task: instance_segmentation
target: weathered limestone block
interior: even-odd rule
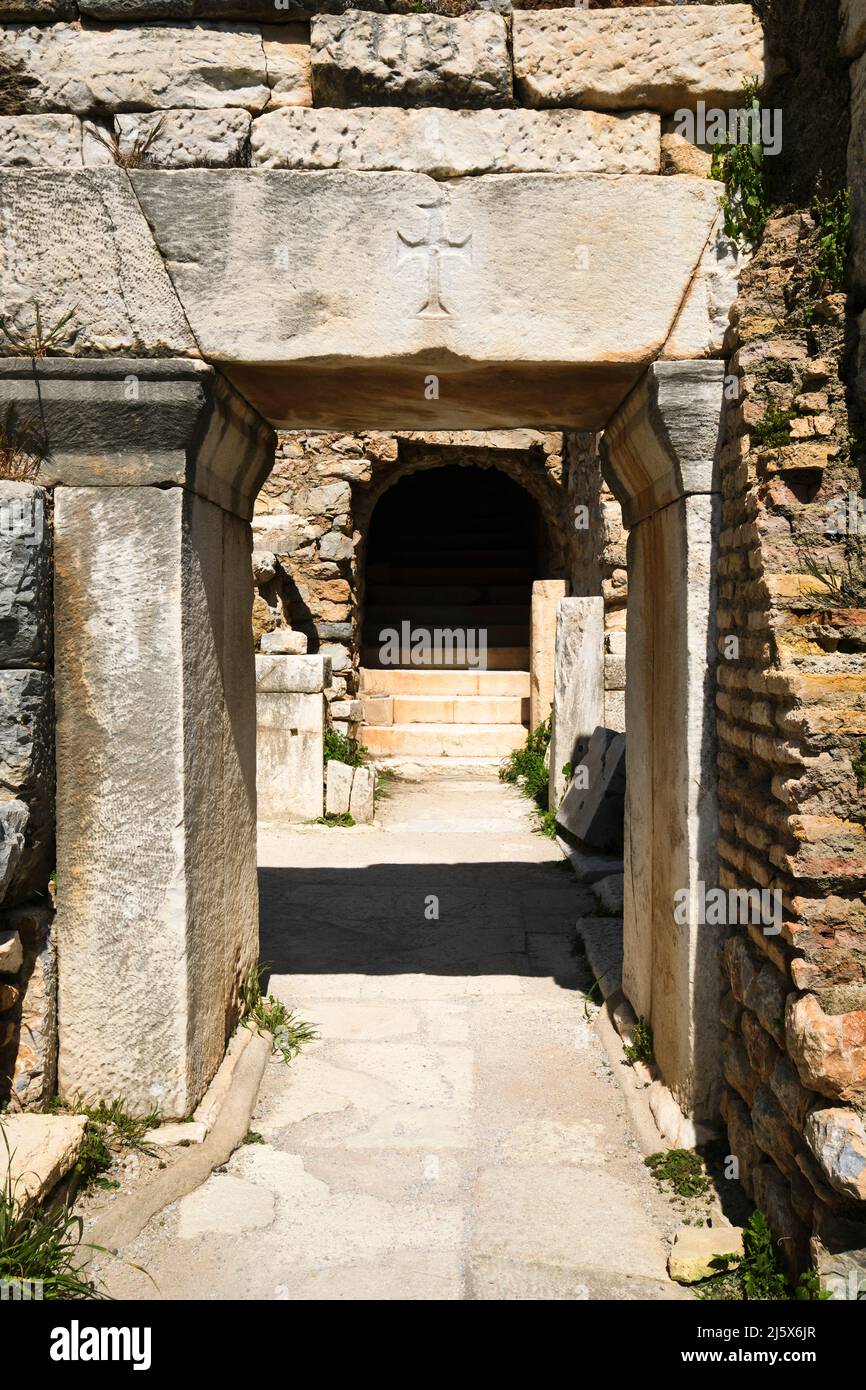
[[[659,118],[650,112],[624,116],[582,111],[533,111],[504,109],[471,111],[401,109],[395,106],[339,111],[327,108],[269,110],[255,120],[252,127],[253,164],[270,168],[384,170],[427,173],[441,178],[490,173],[657,173],[659,166]]]
[[[844,1108],[821,1108],[811,1112],[806,1121],[804,1136],[824,1175],[835,1191],[855,1201],[866,1201],[866,1127],[855,1110]]]
[[[172,110],[162,113],[140,113],[120,115],[114,119],[121,151],[128,155],[138,138],[157,128],[157,134],[148,148],[146,158],[148,167],[161,168],[208,167],[229,167],[245,164],[251,117],[247,111],[237,108],[220,110]]]
[[[46,523],[44,489],[22,482],[0,480],[0,667],[46,665],[50,655],[52,586],[50,527]]]
[[[61,111],[83,115],[95,110],[122,111],[141,109],[246,107],[251,111],[262,110],[270,98],[261,34],[257,27],[237,24],[224,26],[212,24],[120,26],[103,29],[84,25],[63,23],[41,28],[13,27],[6,34],[10,58],[22,61],[24,74],[36,80],[24,99],[23,110],[34,113]]]
[[[671,1279],[678,1283],[692,1284],[716,1274],[719,1270],[711,1264],[715,1257],[724,1255],[743,1256],[743,1231],[735,1227],[716,1226],[711,1227],[685,1227],[675,1232],[673,1245],[668,1263],[668,1271]]]
[[[0,903],[4,900],[14,877],[24,849],[25,833],[29,819],[29,809],[23,802],[16,800],[0,802]]]
[[[711,106],[737,106],[742,100],[743,80],[764,78],[764,45],[762,31],[750,4],[726,5],[722,16],[716,6],[707,4],[676,8],[667,5],[659,8],[590,11],[583,8],[516,12],[513,18],[515,88],[524,101],[531,106],[582,106],[612,109],[644,107],[669,113],[703,99]]]
[[[325,810],[328,815],[342,815],[349,812],[354,769],[350,766],[331,758],[326,765],[326,787]]]
[[[15,1192],[16,1202],[22,1209],[44,1199],[73,1166],[83,1145],[87,1121],[85,1116],[28,1114],[0,1116],[0,1174],[4,1183],[8,1174]],[[7,1147],[12,1157],[7,1165],[6,1157]]]
[[[490,13],[475,12],[459,20],[425,14],[402,16],[374,15],[353,11],[341,16],[316,16],[311,27],[313,90],[316,105],[343,106],[405,104],[465,108],[508,105],[512,104],[511,69],[504,18]]]
[[[306,654],[308,645],[308,639],[306,635],[293,629],[279,628],[264,633],[261,638],[260,649],[263,654],[302,655]]]
[[[726,236],[720,220],[709,240],[693,282],[662,355],[662,360],[693,359],[722,355],[727,331],[730,325],[730,314],[738,293],[740,274],[746,263],[746,257],[737,244]]]
[[[557,606],[560,600],[565,597],[566,585],[564,580],[538,580],[532,584],[530,634],[530,728],[534,730],[551,716],[554,688],[554,667],[557,615]]]
[[[550,744],[549,803],[552,808],[558,807],[566,788],[565,766],[574,768],[586,755],[592,734],[604,721],[603,651],[604,631],[604,600],[600,597],[571,597],[560,599],[557,608],[552,731]]]
[[[417,363],[441,375],[454,423],[508,424],[561,418],[565,389],[570,417],[588,428],[602,428],[612,408],[665,341],[717,215],[718,188],[707,181],[649,179],[636,175],[501,175],[439,183],[415,174],[243,170],[137,171],[130,175],[203,353],[225,364],[226,374],[265,416],[287,428],[334,427],[336,407],[341,428],[421,422]],[[430,280],[428,245],[441,234],[451,249],[441,259],[438,289]],[[559,227],[555,240],[537,235],[540,223]],[[336,226],[353,227],[353,237],[333,237]],[[508,313],[503,312],[502,285],[508,285]]]
[[[0,174],[0,232],[5,252],[4,313],[15,329],[33,333],[33,301],[40,304],[43,323],[51,325],[70,309],[74,315],[58,345],[58,352],[134,352],[149,355],[194,353],[197,349],[170,280],[125,173],[119,169],[82,170],[74,174],[51,171],[7,170]],[[10,347],[4,343],[0,351],[10,356]],[[58,225],[65,229],[62,237],[56,236]]]
[[[323,763],[325,715],[324,689],[330,678],[330,664],[320,655],[269,655],[256,655],[257,763],[257,789],[260,820],[276,822],[314,820],[323,813]]]
[[[0,799],[21,801],[28,811],[23,847],[6,889],[6,902],[37,889],[44,892],[46,879],[51,866],[49,862],[53,836],[53,743],[51,679],[48,672],[33,670],[0,670]]]
[[[266,25],[261,30],[267,78],[270,89],[268,108],[312,106],[310,43],[306,27],[298,24]]]
[[[375,770],[370,767],[356,767],[354,771],[348,809],[351,816],[359,824],[369,824],[373,822],[375,809],[375,793],[376,777]]]
[[[576,838],[593,847],[603,850],[617,849],[622,843],[624,798],[626,781],[625,749],[626,736],[598,726],[592,733],[585,756],[573,771],[573,777],[557,811],[557,821]]]
[[[840,13],[843,25],[839,46],[841,54],[849,59],[857,57],[866,50],[866,0],[840,0]]]
[[[222,1058],[225,1042],[238,1017],[240,988],[257,958],[257,910],[255,855],[255,685],[249,627],[252,598],[251,541],[249,524],[179,487],[58,487],[55,492],[57,761],[57,848],[61,1094],[122,1095],[135,1110],[158,1106],[167,1119],[185,1116],[193,1109]]]
[[[826,1014],[815,995],[807,994],[799,998],[791,994],[787,1004],[786,1027],[788,1049],[803,1083],[822,1095],[841,1100],[861,1103],[866,1095],[866,1011],[857,1011],[835,1015]]]
[[[82,165],[81,138],[81,122],[76,116],[58,114],[54,115],[0,115],[0,167],[34,167],[68,169]]]

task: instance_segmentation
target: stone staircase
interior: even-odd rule
[[[386,767],[409,761],[429,773],[490,768],[524,743],[528,726],[530,679],[528,670],[365,669],[361,670],[361,697],[365,720],[359,737],[379,765]]]

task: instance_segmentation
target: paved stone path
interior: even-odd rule
[[[270,990],[317,1026],[321,1038],[289,1066],[269,1063],[252,1126],[265,1142],[245,1144],[204,1186],[152,1222],[125,1257],[146,1267],[159,1291],[133,1270],[116,1266],[108,1287],[119,1297],[287,1299],[383,1299],[668,1298],[679,1294],[666,1280],[663,1230],[670,1218],[645,1169],[629,1127],[622,1095],[579,992],[586,967],[573,951],[574,924],[587,890],[576,885],[552,842],[532,833],[526,800],[494,781],[397,784],[373,828],[301,827],[262,834],[262,958],[271,968]]]

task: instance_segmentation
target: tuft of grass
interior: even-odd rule
[[[160,134],[164,125],[165,117],[160,117],[157,121],[135,136],[130,147],[125,150],[121,147],[120,139],[115,131],[104,132],[94,128],[92,132],[97,140],[109,151],[115,164],[125,169],[136,169],[146,166],[151,147]]]
[[[263,1144],[266,1142],[264,1138],[260,1133],[253,1130],[248,1130],[242,1142],[246,1145],[258,1145]]]
[[[0,415],[0,477],[11,480],[28,481],[35,479],[46,453],[45,440],[31,418],[19,419],[13,402],[8,402]]]
[[[0,1189],[0,1286],[17,1286],[22,1297],[27,1295],[33,1283],[40,1287],[43,1300],[90,1300],[105,1297],[81,1270],[83,1221],[60,1202],[47,1209],[36,1205],[23,1209],[16,1196],[17,1186],[11,1175],[11,1152],[4,1133],[7,1157],[5,1178]]]
[[[652,1154],[643,1161],[659,1184],[665,1183],[669,1185],[677,1196],[684,1198],[703,1197],[710,1189],[710,1181],[701,1158],[694,1150],[673,1149]]]
[[[804,571],[826,589],[827,607],[842,609],[863,608],[866,604],[866,556],[862,538],[858,536],[848,536],[845,541],[844,568],[838,568],[827,556],[822,560],[818,551],[803,543],[799,548],[799,559]],[[810,593],[809,597],[817,602],[822,596]]]
[[[556,832],[555,810],[549,807],[549,777],[546,761],[551,735],[551,721],[549,717],[533,731],[528,732],[524,746],[512,752],[500,767],[498,776],[501,781],[516,786],[536,804],[536,831],[554,839]]]
[[[651,1025],[642,1015],[636,1022],[633,1033],[633,1042],[624,1046],[624,1052],[627,1062],[633,1066],[637,1061],[650,1065],[654,1064],[653,1035]]]
[[[119,1153],[126,1149],[137,1149],[147,1152],[143,1140],[147,1131],[160,1125],[160,1115],[156,1109],[144,1115],[132,1115],[121,1098],[93,1102],[77,1097],[68,1102],[54,1102],[50,1109],[85,1116],[87,1121],[82,1148],[73,1170],[83,1187],[94,1186],[109,1188],[119,1185],[103,1176]]]
[[[335,827],[349,828],[357,824],[349,812],[344,812],[340,813],[327,813],[317,818],[311,823]]]
[[[73,319],[76,311],[74,307],[58,318],[54,324],[46,327],[43,321],[40,305],[33,300],[34,312],[33,325],[27,332],[14,327],[6,318],[0,318],[0,332],[17,355],[38,359],[44,358],[66,345],[72,331],[68,327]]]
[[[318,1034],[313,1025],[301,1020],[280,1001],[273,996],[263,996],[261,986],[262,967],[252,968],[241,988],[242,1015],[241,1022],[246,1027],[255,1026],[272,1034],[274,1041],[274,1051],[287,1064],[298,1054],[303,1045],[316,1039]]]
[[[369,756],[366,749],[355,739],[349,738],[334,729],[328,729],[324,735],[324,751],[323,760],[325,764],[332,759],[354,767],[365,766]]]

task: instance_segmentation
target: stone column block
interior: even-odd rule
[[[549,798],[551,807],[555,809],[562,799],[567,784],[563,769],[566,765],[576,766],[585,756],[593,730],[604,724],[604,601],[601,596],[560,598],[557,605],[554,676],[552,735],[550,749]]]

